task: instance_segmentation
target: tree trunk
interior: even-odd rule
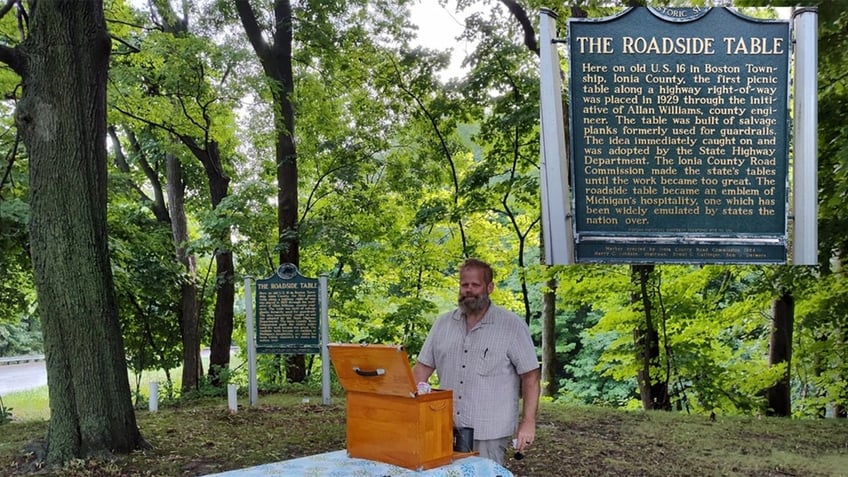
[[[299,267],[298,204],[298,173],[296,148],[294,140],[295,120],[291,96],[294,90],[291,59],[292,19],[290,6],[284,9],[288,14],[283,18],[278,18],[278,30],[286,30],[287,34],[275,35],[279,40],[282,36],[286,41],[278,47],[280,55],[279,62],[274,62],[273,69],[278,72],[273,89],[275,121],[277,131],[276,154],[278,193],[278,224],[280,264],[289,263]],[[286,378],[288,382],[304,382],[306,378],[305,355],[293,355],[286,358]],[[277,1],[277,4],[290,3]]]
[[[660,380],[654,376],[658,373],[652,371],[658,368],[660,354],[659,349],[659,336],[652,318],[653,308],[648,289],[648,282],[654,269],[654,265],[633,265],[631,269],[631,278],[639,284],[639,292],[631,295],[631,303],[641,303],[644,316],[644,326],[633,330],[634,343],[641,368],[637,374],[637,380],[644,410],[671,410],[667,382]]]
[[[287,65],[284,69],[287,73],[282,84],[288,84],[286,95],[275,94],[275,102],[280,105],[276,107],[277,145],[276,151],[278,192],[278,223],[280,264],[289,263],[299,267],[298,206],[298,174],[296,150],[294,139],[294,113],[290,98],[290,94],[293,89],[292,80],[290,46]],[[305,382],[306,376],[305,355],[293,355],[286,358],[286,378],[288,382]],[[291,16],[285,23],[291,28]]]
[[[230,348],[232,344],[233,318],[233,308],[235,299],[234,268],[233,256],[231,250],[216,250],[216,263],[217,273],[216,288],[217,292],[215,304],[212,337],[210,345],[210,358],[209,375],[213,384],[220,385],[220,371],[229,367],[230,355]]]
[[[23,91],[15,119],[30,158],[30,240],[44,343],[51,414],[47,442],[47,460],[56,463],[79,457],[112,451],[129,452],[143,444],[134,414],[110,264],[106,228],[106,83],[110,44],[101,1],[91,0],[84,2],[39,0],[33,4],[29,35],[17,51],[3,50],[2,56],[22,76]]]
[[[234,265],[231,247],[230,231],[226,228],[215,238],[219,245],[214,252],[216,264],[216,275],[215,288],[216,294],[210,350],[209,375],[213,385],[220,385],[220,371],[229,367],[230,353],[234,323],[235,279]],[[206,141],[201,147],[192,137],[181,135],[180,139],[201,163],[207,176],[211,206],[214,211],[228,195],[230,178],[224,174],[221,156],[218,144],[214,141]],[[197,370],[200,370],[199,351],[200,339],[198,335],[191,349],[184,349],[184,357],[190,354],[198,354]],[[190,366],[186,361],[184,371]]]
[[[266,37],[248,0],[236,0],[235,4],[246,34],[270,82],[276,131],[276,164],[278,188],[278,241],[280,264],[289,263],[299,267],[298,204],[298,173],[296,148],[294,139],[295,129],[295,115],[291,97],[294,91],[292,59],[293,20],[291,0],[275,0],[273,4],[275,29],[270,33],[274,41],[270,44],[266,41]],[[301,382],[306,378],[305,359],[303,355],[287,357],[286,367],[287,379],[290,382]]]
[[[786,417],[791,416],[791,398],[790,375],[794,318],[794,299],[788,290],[772,303],[772,327],[770,336],[769,359],[769,365],[773,366],[783,363],[786,367],[785,373],[780,380],[767,390],[767,396],[768,406],[767,415]]]
[[[543,384],[542,393],[545,396],[555,396],[558,390],[557,370],[559,369],[556,353],[556,298],[557,280],[552,278],[546,284],[547,289],[542,296],[542,309],[541,313],[542,329],[542,374],[541,379]]]
[[[199,307],[197,294],[196,273],[196,260],[194,256],[187,253],[186,244],[189,239],[185,206],[185,187],[182,175],[182,168],[179,159],[171,154],[166,154],[166,165],[168,196],[171,219],[171,227],[176,253],[176,258],[186,271],[181,285],[180,308],[180,314],[179,318],[183,349],[183,362],[181,390],[186,391],[196,390],[199,386],[199,379],[202,374],[202,367],[200,355]]]
[[[210,346],[210,357],[209,374],[213,384],[219,385],[220,371],[229,367],[234,315],[233,309],[235,298],[234,264],[231,248],[230,231],[226,230],[216,238],[220,246],[215,250],[216,270],[216,296],[212,336]],[[230,179],[224,173],[220,151],[217,143],[213,141],[206,142],[201,149],[191,137],[181,136],[180,138],[203,165],[208,180],[212,208],[216,209],[227,195]]]

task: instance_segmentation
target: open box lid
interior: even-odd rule
[[[340,382],[346,391],[350,391],[415,398],[417,389],[415,384],[407,354],[403,346],[395,345],[329,343],[328,347],[333,365]]]

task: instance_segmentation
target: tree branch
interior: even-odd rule
[[[0,19],[2,19],[12,8],[17,2],[19,0],[7,0],[5,6],[4,4],[0,10]]]
[[[534,28],[525,10],[514,0],[500,0],[506,6],[522,27],[524,34],[524,43],[527,48],[538,56],[540,53]]]
[[[23,57],[16,48],[12,48],[4,45],[0,45],[0,62],[4,63],[9,66],[12,70],[20,76],[24,76],[25,71]]]
[[[24,58],[17,49],[6,45],[0,45],[0,62],[4,63],[7,65],[20,76],[24,76]],[[7,0],[0,8],[0,20],[11,11],[14,6],[19,4],[20,0]],[[25,20],[26,16],[21,5],[21,11],[18,17],[18,22],[20,22],[21,14]]]
[[[13,147],[6,156],[8,161],[6,170],[2,178],[0,178],[0,198],[2,198],[2,189],[7,180],[11,177],[13,167],[15,160],[17,156],[18,147],[20,143],[20,136],[18,132],[15,136]]]
[[[270,60],[271,56],[271,51],[269,46],[262,36],[262,29],[259,25],[254,12],[248,0],[236,0],[235,3],[246,34],[257,55],[263,63]]]

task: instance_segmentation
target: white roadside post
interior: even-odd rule
[[[238,385],[236,384],[227,384],[228,396],[228,410],[232,413],[236,413],[238,409],[237,397],[237,393]]]
[[[158,382],[153,381],[149,383],[149,412],[158,412]]]

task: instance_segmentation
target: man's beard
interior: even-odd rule
[[[479,295],[473,295],[462,297],[458,300],[458,307],[463,314],[475,313],[477,312],[484,311],[488,306],[490,302],[488,293],[484,293]]]

